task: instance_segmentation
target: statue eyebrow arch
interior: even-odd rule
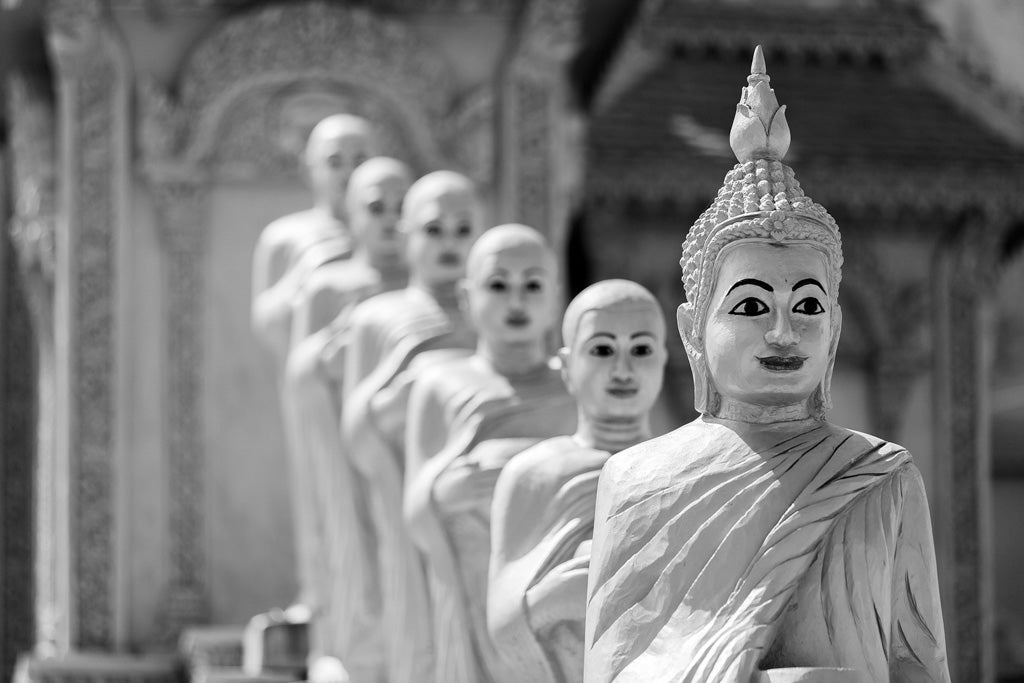
[[[746,279],[743,279],[737,282],[728,290],[727,295],[737,288],[743,285],[752,285],[757,286],[766,290],[769,292],[774,292],[773,288],[768,284],[762,281],[755,279],[750,278]]]
[[[827,294],[823,286],[816,279],[812,278],[806,278],[796,283],[792,288],[792,291],[794,291],[801,287],[809,285],[813,285],[818,287],[823,293]]]
[[[634,339],[638,337],[645,336],[654,336],[652,332],[646,331],[642,331],[631,334],[630,339]]]

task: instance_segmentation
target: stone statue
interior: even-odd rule
[[[370,500],[370,522],[364,522],[378,545],[377,556],[356,557],[366,562],[364,572],[379,569],[388,679],[389,683],[419,683],[432,680],[434,664],[429,607],[421,562],[405,531],[401,515],[404,484],[404,430],[408,389],[421,365],[435,365],[451,357],[470,354],[477,338],[464,320],[456,299],[456,283],[464,276],[469,249],[481,230],[481,208],[473,185],[464,175],[439,170],[416,181],[405,196],[400,227],[406,238],[409,286],[374,297],[354,308],[348,324],[349,343],[345,362],[343,430],[344,451],[352,468],[365,483]]]
[[[653,294],[638,284],[623,280],[607,280],[588,287],[569,304],[563,323],[562,378],[577,402],[577,430],[574,435],[551,438],[512,458],[497,480],[491,514],[492,543],[487,618],[493,642],[505,662],[503,682],[557,683],[583,680],[583,645],[587,579],[598,477],[609,455],[650,438],[649,413],[660,391],[666,359],[664,316]]]
[[[377,571],[364,571],[366,557],[375,558],[376,546],[368,532],[368,504],[363,483],[357,480],[342,452],[340,428],[342,373],[349,315],[355,304],[378,292],[394,290],[405,285],[407,272],[397,227],[403,198],[412,180],[409,168],[400,161],[377,156],[361,164],[351,175],[346,194],[346,211],[355,246],[351,258],[325,263],[306,277],[296,298],[291,345],[282,388],[285,424],[294,477],[302,483],[293,505],[297,516],[309,525],[301,537],[311,539],[303,548],[311,554],[303,560],[313,567],[315,606],[310,635],[311,663],[324,654],[340,658],[355,681],[382,680],[384,659]],[[332,670],[322,664],[310,669],[319,672]]]
[[[501,662],[488,633],[485,616],[490,548],[490,511],[495,482],[506,462],[516,454],[546,438],[573,432],[576,418],[575,406],[550,358],[546,340],[558,317],[559,298],[557,266],[552,252],[539,232],[522,225],[504,225],[489,230],[473,245],[461,294],[466,311],[480,338],[475,355],[424,371],[414,386],[409,402],[406,436],[406,478],[405,520],[414,541],[426,558],[437,653],[436,681],[474,683],[499,680]]]
[[[842,320],[837,299],[842,261],[840,234],[833,217],[804,194],[791,168],[783,163],[790,136],[784,109],[779,107],[759,47],[729,137],[738,160],[713,203],[697,220],[684,242],[681,262],[686,300],[678,309],[678,324],[694,377],[698,420],[611,457],[600,477],[588,591],[585,673],[586,681],[949,681],[932,536],[923,481],[908,452],[898,445],[827,423],[831,377]]]
[[[362,118],[345,114],[337,114],[324,119],[313,128],[306,147],[304,159],[314,198],[314,206],[310,209],[282,217],[269,224],[261,233],[254,250],[252,280],[252,325],[255,333],[273,354],[281,372],[290,349],[292,300],[306,275],[324,262],[349,256],[352,247],[344,212],[345,193],[349,178],[356,167],[375,153],[376,143],[370,124]]]

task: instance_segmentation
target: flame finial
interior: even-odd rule
[[[785,117],[785,105],[780,106],[771,87],[762,48],[759,44],[754,51],[751,66],[751,72],[747,79],[747,86],[743,88],[730,133],[730,144],[738,160],[744,162],[759,159],[782,160],[788,150],[791,140],[789,127]]]

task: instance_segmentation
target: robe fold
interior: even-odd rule
[[[408,391],[422,368],[440,364],[451,358],[467,356],[475,340],[461,329],[456,312],[444,308],[426,293],[413,287],[372,298],[354,310],[349,323],[349,340],[344,381],[346,386],[342,433],[349,464],[365,484],[362,494],[368,503],[368,530],[376,540],[377,554],[371,563],[378,568],[388,677],[389,683],[420,683],[434,680],[434,646],[426,579],[419,554],[410,542],[401,516],[404,485],[404,429]]]
[[[288,358],[282,389],[286,435],[294,463],[303,483],[295,492],[294,511],[307,529],[302,546],[314,591],[307,590],[315,610],[310,629],[310,657],[329,655],[343,660],[354,681],[380,681],[384,658],[380,610],[380,594],[376,566],[367,566],[363,558],[376,558],[376,542],[369,530],[368,512],[364,496],[365,487],[344,457],[340,432],[341,394],[340,376],[325,365],[328,352],[335,363],[344,352],[347,323],[353,306],[379,291],[384,284],[379,272],[365,264],[348,261],[328,262],[309,275],[296,298],[293,320],[293,343]]]
[[[483,683],[504,679],[501,660],[487,631],[486,614],[488,572],[490,553],[490,515],[493,487],[502,468],[513,456],[547,438],[571,432],[575,427],[575,405],[556,370],[545,369],[542,375],[520,384],[483,367],[479,358],[473,357],[422,377],[412,391],[406,449],[408,482],[405,503],[405,519],[412,539],[425,557],[437,647],[436,680],[448,683]]]
[[[580,683],[583,675],[583,640],[590,538],[592,539],[598,477],[610,453],[578,445],[571,436],[550,439],[514,457],[497,480],[492,508],[492,545],[487,616],[490,634],[510,676],[499,683]]]
[[[585,681],[701,682],[710,681],[748,683],[759,669],[794,667],[843,667],[855,669],[865,681],[949,681],[930,523],[921,477],[905,449],[870,436],[820,422],[743,425],[701,418],[675,431],[611,457],[600,479],[588,592]]]

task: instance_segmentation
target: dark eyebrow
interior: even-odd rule
[[[629,339],[632,339],[643,336],[654,336],[653,333],[646,331],[640,331],[642,332],[637,332],[632,334]]]
[[[597,332],[593,334],[589,339],[593,339],[597,337],[607,337],[615,340],[615,335],[605,332]]]
[[[792,288],[792,292],[803,286],[812,285],[816,286],[821,289],[822,293],[827,294],[824,288],[819,281],[813,278],[807,278],[797,282]]]
[[[770,285],[762,281],[755,279],[742,279],[734,284],[728,291],[727,294],[731,293],[735,289],[743,285],[752,285],[760,287],[770,292],[774,291]]]

